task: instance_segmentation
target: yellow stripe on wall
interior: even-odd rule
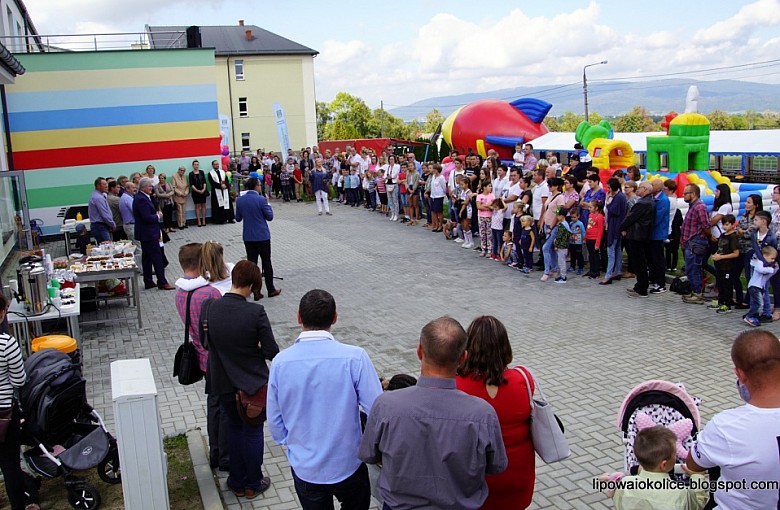
[[[30,151],[123,144],[218,137],[219,133],[219,123],[215,120],[165,123],[55,130],[18,132],[10,134],[14,151]]]
[[[106,70],[59,71],[28,73],[17,77],[15,84],[6,86],[10,92],[35,92],[55,90],[67,90],[124,88],[136,86],[177,86],[183,83],[192,84],[214,84],[214,68],[210,66],[193,66],[172,69],[168,68],[149,68]],[[153,97],[149,102],[153,105]]]

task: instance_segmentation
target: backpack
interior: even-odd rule
[[[681,277],[675,277],[672,282],[670,286],[670,291],[683,295],[690,295],[692,292],[692,287],[686,275]]]
[[[557,229],[556,236],[553,242],[554,247],[560,249],[568,249],[571,236],[571,232],[564,226],[560,224]]]

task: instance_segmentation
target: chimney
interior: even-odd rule
[[[238,21],[239,25],[240,26],[244,26],[244,20],[242,19]]]
[[[246,38],[249,42],[250,41],[253,39],[252,33],[252,30],[247,30],[245,32]]]

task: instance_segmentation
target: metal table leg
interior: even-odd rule
[[[139,294],[138,271],[136,270],[133,274],[132,282],[133,292],[133,300],[137,311],[137,315],[139,331],[142,327],[142,316],[140,304]]]

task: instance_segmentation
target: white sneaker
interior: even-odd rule
[[[463,243],[465,242],[464,239],[458,238],[454,241],[457,243]]]
[[[469,249],[474,247],[474,245],[470,243],[464,243],[461,247],[465,249]]]
[[[398,217],[396,214],[394,217],[393,215],[392,221],[398,221]]]

